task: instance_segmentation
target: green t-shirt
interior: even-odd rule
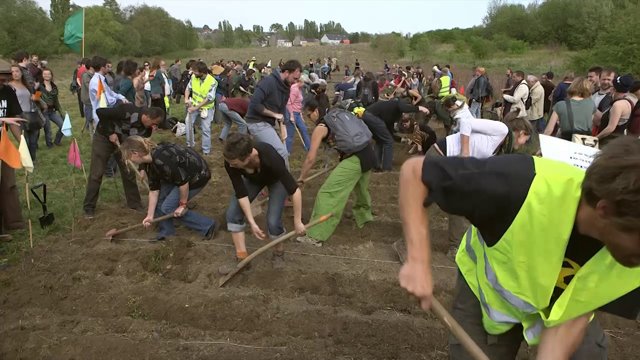
[[[591,131],[593,115],[596,111],[596,107],[594,102],[590,97],[580,100],[576,100],[572,99],[570,100],[573,117],[574,126],[571,128],[569,117],[567,112],[566,101],[557,102],[552,109],[558,114],[560,125],[562,132],[577,132],[575,131],[586,132]]]

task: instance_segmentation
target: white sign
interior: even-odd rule
[[[544,135],[539,135],[541,151],[543,157],[567,163],[585,170],[592,162],[599,150],[595,148],[582,145],[558,138]]]

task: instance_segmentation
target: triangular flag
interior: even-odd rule
[[[75,139],[73,139],[70,144],[70,146],[68,154],[68,164],[72,165],[78,169],[82,169],[82,164],[80,156],[80,152],[77,143]]]
[[[65,117],[62,125],[61,132],[62,132],[64,136],[68,137],[72,136],[72,127],[69,115],[66,112]]]
[[[97,97],[99,101],[98,107],[101,108],[106,108],[107,106],[106,95],[104,91],[104,87],[103,83],[101,79],[99,79],[99,81],[97,91]]]
[[[6,163],[10,167],[16,169],[21,168],[21,163],[20,154],[14,144],[10,141],[8,127],[5,123],[2,129],[2,133],[0,136],[0,160]]]
[[[21,135],[21,137],[19,147],[19,152],[22,166],[23,166],[26,171],[32,173],[34,168],[34,166],[24,135]]]

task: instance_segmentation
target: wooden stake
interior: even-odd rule
[[[241,270],[250,262],[259,255],[271,248],[291,238],[296,235],[296,231],[292,231],[270,242],[264,246],[260,248],[243,260],[237,264],[235,269],[230,273],[220,279],[219,283],[219,287],[222,287],[227,282]],[[320,217],[307,224],[306,227],[308,229],[316,225],[325,221],[331,217],[333,213],[328,214]]]
[[[33,235],[31,217],[30,196],[28,181],[28,174],[26,170],[25,171],[25,195],[28,208],[28,222],[29,234],[30,248],[33,248]]]

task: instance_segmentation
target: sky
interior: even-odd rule
[[[328,0],[316,1],[294,0],[173,0],[117,0],[122,8],[131,5],[147,4],[163,8],[175,18],[183,20],[189,20],[197,27],[208,25],[212,28],[216,28],[219,21],[227,19],[234,27],[242,24],[245,29],[250,29],[254,25],[261,25],[266,32],[273,23],[287,24],[291,21],[300,26],[305,18],[316,23],[338,22],[349,32],[389,33],[393,31],[412,34],[437,29],[466,28],[481,24],[491,0]],[[81,6],[101,5],[103,0],[71,0]],[[38,4],[48,12],[51,0],[35,0]],[[508,0],[508,2],[527,4],[531,0]]]

